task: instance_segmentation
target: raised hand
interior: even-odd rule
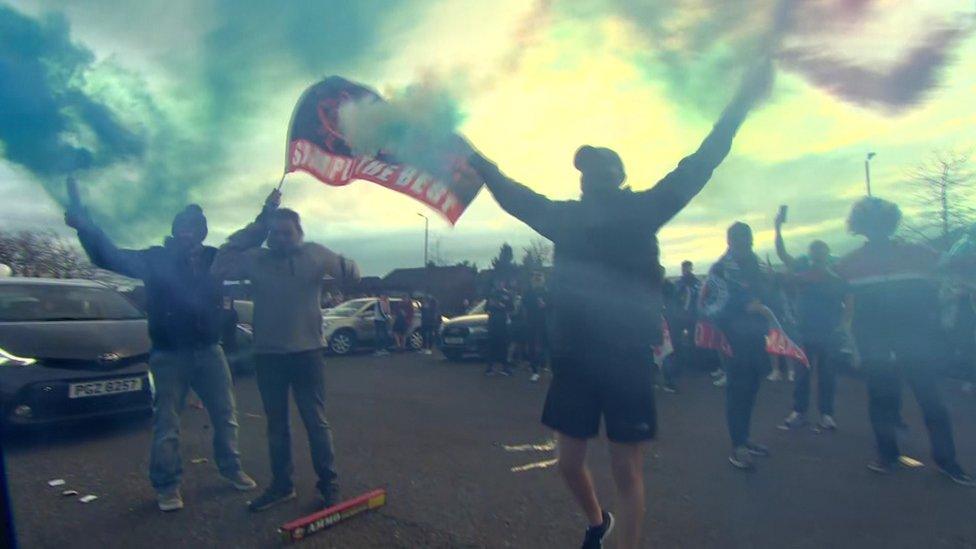
[[[275,210],[280,206],[282,193],[277,189],[273,189],[269,194],[266,199],[263,207],[267,210]]]
[[[71,175],[65,181],[68,197],[68,204],[66,208],[64,218],[67,225],[73,228],[78,229],[84,226],[89,222],[87,214],[81,202],[80,196],[77,186],[77,182]]]

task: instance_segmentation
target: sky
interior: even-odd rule
[[[282,174],[288,119],[301,91],[326,75],[341,75],[390,95],[416,82],[435,81],[450,91],[460,115],[457,129],[513,178],[554,199],[578,197],[579,176],[572,166],[572,154],[582,143],[615,148],[624,160],[631,189],[646,190],[698,147],[769,34],[775,0],[503,0],[295,1],[272,3],[253,0],[147,0],[123,6],[106,0],[0,0],[0,229],[52,230],[66,235],[60,205],[64,176],[74,172],[97,219],[120,244],[135,247],[160,243],[174,214],[189,202],[199,203],[207,213],[214,246],[253,217]],[[795,0],[799,5],[779,39],[776,83],[771,98],[745,121],[729,156],[700,195],[659,233],[663,262],[673,274],[682,259],[693,259],[701,272],[724,251],[724,229],[737,219],[752,224],[761,257],[772,249],[772,220],[780,203],[791,206],[785,234],[790,250],[799,253],[812,238],[825,239],[839,254],[859,244],[843,227],[849,206],[864,194],[864,158],[870,151],[873,194],[900,202],[911,218],[909,171],[938,150],[976,151],[976,43],[973,2],[958,0]],[[536,234],[503,212],[484,189],[454,228],[418,202],[365,181],[333,189],[300,172],[287,175],[283,203],[302,214],[307,236],[357,260],[368,275],[423,264],[425,214],[430,220],[431,255],[445,262],[474,261],[484,268],[504,241],[514,245],[518,257]]]

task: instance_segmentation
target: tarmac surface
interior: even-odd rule
[[[382,358],[365,355],[327,359],[328,403],[344,497],[352,497],[378,487],[388,490],[388,506],[347,520],[299,543],[309,547],[579,547],[584,523],[555,471],[550,433],[538,422],[548,380],[532,385],[523,369],[514,378],[483,377],[478,362],[452,363],[436,357],[411,354]],[[704,374],[692,373],[682,379],[678,396],[658,392],[659,439],[648,447],[645,464],[649,492],[644,544],[648,547],[845,548],[976,547],[976,489],[955,486],[932,467],[923,423],[912,397],[906,393],[904,415],[909,427],[903,438],[902,451],[926,464],[884,478],[864,468],[874,453],[863,384],[853,378],[840,378],[837,399],[838,432],[818,434],[809,429],[786,433],[775,428],[790,409],[792,383],[763,383],[753,424],[753,438],[768,445],[774,454],[750,474],[735,470],[727,463],[728,443],[723,417],[724,395]],[[18,539],[22,547],[273,547],[281,544],[277,526],[315,510],[314,478],[302,425],[293,408],[292,427],[298,499],[255,515],[244,504],[258,493],[240,494],[220,479],[213,464],[207,413],[189,407],[183,412],[184,511],[159,513],[147,478],[149,423],[147,418],[126,418],[59,426],[18,434],[3,441]],[[244,377],[236,385],[244,468],[263,486],[269,479],[264,418],[254,378]],[[947,381],[944,388],[955,429],[960,463],[976,473],[976,397],[961,393],[957,383]],[[605,506],[613,511],[615,502],[605,442],[593,444],[590,462]],[[99,496],[88,505],[61,495],[62,488]],[[65,478],[65,487],[51,488],[48,480]]]

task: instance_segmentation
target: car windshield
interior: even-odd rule
[[[361,308],[372,300],[366,299],[358,299],[345,302],[334,308],[328,311],[329,316],[338,317],[351,317],[357,314]]]
[[[144,318],[142,313],[132,304],[116,291],[104,288],[50,284],[2,284],[0,288],[0,321],[10,322],[45,321],[102,320],[123,320]]]

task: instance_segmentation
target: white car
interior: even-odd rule
[[[347,301],[333,308],[323,310],[323,333],[329,350],[336,355],[346,355],[358,348],[376,346],[375,317],[374,311],[377,298],[361,298]],[[421,350],[424,343],[421,328],[421,310],[419,302],[398,298],[389,298],[394,315],[397,309],[406,306],[412,307],[414,314],[407,332],[406,347],[410,350]],[[390,319],[390,329],[394,320]]]

